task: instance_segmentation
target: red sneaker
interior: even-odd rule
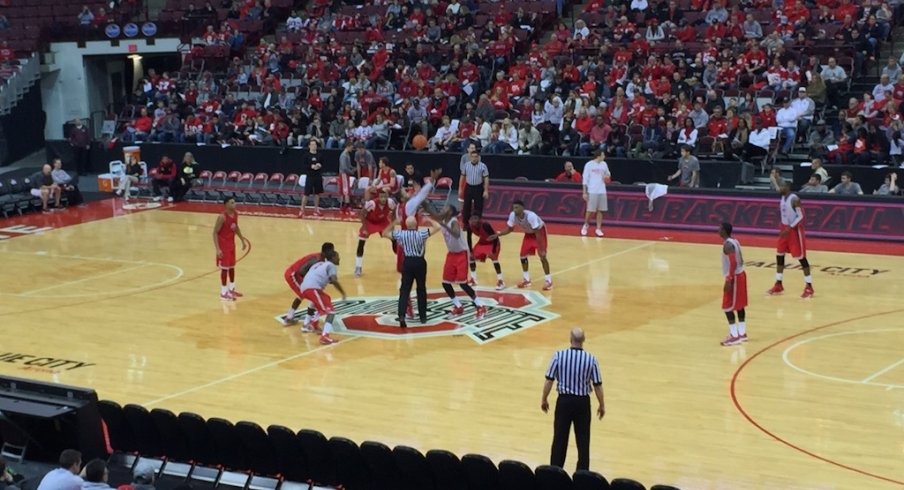
[[[542,289],[542,290],[547,291],[551,290],[553,289],[553,285],[552,281],[545,281],[545,283]]]
[[[746,333],[742,334],[740,334],[738,338],[739,338],[742,343],[748,341],[748,337]]]
[[[450,317],[456,317],[461,315],[465,312],[463,306],[454,306],[451,310],[449,314]]]
[[[532,283],[529,279],[525,279],[518,283],[517,287],[520,288],[527,288],[531,287]]]
[[[814,294],[814,290],[811,284],[807,284],[801,296],[802,299],[805,299],[812,298]]]
[[[298,215],[298,218],[304,218],[305,216],[305,211],[299,211]]]
[[[221,293],[220,298],[224,301],[235,301],[235,298],[228,292],[226,293]]]
[[[469,278],[467,282],[467,285],[472,287],[476,287],[477,285],[477,283],[475,279],[473,278]]]
[[[773,287],[766,291],[767,296],[768,295],[775,295],[782,294],[784,290],[783,285],[782,283],[777,281],[773,286]]]
[[[280,319],[284,326],[289,326],[294,325],[298,323],[298,319],[288,317],[287,315],[283,315]]]
[[[413,305],[410,299],[409,298],[407,306],[406,316],[409,320],[414,318],[414,312]]]
[[[313,213],[314,216],[318,216],[318,217],[323,215],[320,209],[315,209],[315,211]]]
[[[720,342],[720,345],[725,346],[731,346],[740,344],[742,341],[740,337],[737,337],[729,335],[725,339]]]
[[[487,308],[484,306],[478,306],[476,310],[476,319],[479,320],[483,319],[486,316],[487,312]]]
[[[497,284],[495,289],[498,291],[503,290],[504,290],[506,286],[505,287],[504,281],[500,279],[501,280],[497,280]]]
[[[319,339],[320,344],[325,345],[329,345],[334,344],[338,342],[338,340],[332,338],[328,335],[321,335]]]
[[[233,298],[237,298],[245,296],[244,295],[236,290],[230,290],[229,293]]]

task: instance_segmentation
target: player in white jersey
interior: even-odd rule
[[[722,261],[723,275],[725,279],[723,290],[722,308],[729,323],[729,335],[721,342],[721,346],[729,346],[739,344],[748,341],[745,324],[746,314],[745,310],[748,301],[747,294],[747,281],[742,252],[739,241],[732,237],[733,226],[729,223],[723,223],[719,229],[719,235],[723,240]],[[737,324],[736,321],[735,312],[737,312]]]
[[[450,313],[451,318],[464,314],[464,308],[454,291],[453,284],[457,284],[473,301],[475,308],[475,318],[480,321],[487,313],[486,307],[482,306],[473,288],[468,283],[468,271],[470,254],[469,249],[458,220],[458,209],[448,204],[438,215],[431,212],[431,217],[440,225],[447,248],[447,254],[444,265],[442,282],[443,287],[453,304],[453,308]]]
[[[586,163],[583,172],[583,198],[587,204],[584,222],[581,231],[581,236],[587,236],[589,221],[594,212],[596,216],[596,236],[602,237],[605,233],[601,230],[603,213],[608,211],[608,206],[606,186],[606,182],[610,179],[611,175],[608,165],[605,161],[603,151],[595,150],[593,159]]]
[[[334,310],[330,296],[324,290],[328,284],[333,284],[345,300],[347,295],[337,279],[337,266],[340,261],[339,253],[334,250],[324,254],[324,260],[313,265],[306,273],[300,287],[302,294],[302,298],[310,301],[312,306],[321,317],[326,316],[325,321],[319,343],[326,345],[338,342],[330,337],[334,316]]]
[[[780,204],[781,226],[777,246],[776,269],[776,281],[772,288],[768,289],[766,294],[773,295],[781,294],[784,290],[782,281],[784,268],[785,254],[790,252],[794,259],[799,260],[804,274],[805,286],[801,298],[811,298],[814,294],[810,272],[810,267],[806,255],[806,243],[804,227],[804,214],[798,196],[791,192],[791,181],[785,181],[780,188]]]
[[[514,200],[512,210],[508,218],[506,228],[490,238],[500,237],[511,233],[517,225],[524,233],[521,247],[520,256],[523,272],[523,280],[518,284],[518,288],[526,288],[531,286],[528,257],[536,253],[539,257],[545,274],[545,283],[542,289],[546,291],[551,290],[553,286],[547,256],[548,239],[546,226],[542,219],[535,213],[524,208],[524,203],[519,200]]]

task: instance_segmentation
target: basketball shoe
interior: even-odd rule
[[[532,283],[529,279],[525,279],[518,283],[517,287],[522,289],[531,287]]]
[[[742,343],[748,341],[748,337],[746,333],[742,334],[741,333],[738,337]]]
[[[743,342],[743,340],[739,337],[729,335],[724,339],[720,342],[720,345],[725,346],[730,346],[737,345]]]
[[[468,279],[467,284],[468,286],[475,287],[477,286],[477,284],[476,280],[472,277]]]
[[[338,343],[338,340],[332,338],[328,335],[325,334],[320,336],[319,340],[320,344],[325,345],[329,345],[333,344]]]
[[[361,277],[362,275],[362,268],[360,267],[356,267],[354,271],[354,277]]]
[[[284,326],[290,326],[295,325],[299,322],[298,321],[297,319],[288,317],[287,315],[283,315],[280,319],[280,320]]]
[[[235,298],[228,292],[224,293],[221,293],[220,298],[224,301],[235,301]]]
[[[586,236],[588,232],[588,228],[585,224],[581,229],[581,236]]]
[[[245,296],[240,292],[239,292],[236,290],[230,290],[229,293],[233,298],[234,299],[236,299]]]
[[[464,312],[464,307],[462,306],[453,306],[449,314],[450,317],[456,317],[462,315]]]
[[[314,216],[318,216],[319,217],[323,215],[320,209],[316,207],[313,213]]]
[[[777,281],[773,286],[773,287],[766,291],[766,294],[771,295],[775,295],[782,294],[784,290],[782,282]]]
[[[504,281],[500,279],[501,280],[497,280],[497,284],[495,289],[498,291],[500,290],[504,290],[506,286],[505,287]]]
[[[487,308],[484,306],[478,306],[476,309],[476,319],[479,320],[483,319],[486,316],[487,312]]]
[[[544,285],[542,289],[542,290],[547,291],[552,290],[553,288],[553,282],[551,281],[545,281]]]
[[[807,284],[801,296],[802,299],[805,299],[812,298],[814,294],[814,290],[811,284]]]

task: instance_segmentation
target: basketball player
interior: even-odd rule
[[[469,224],[469,231],[478,237],[477,243],[472,247],[472,251],[470,263],[470,278],[467,284],[472,287],[477,285],[476,261],[485,262],[488,258],[492,261],[497,277],[497,281],[496,290],[503,290],[505,286],[499,260],[499,254],[501,247],[501,241],[497,238],[489,240],[495,233],[490,223],[481,220],[481,214],[475,214],[470,217]]]
[[[388,192],[384,188],[380,188],[378,192],[377,198],[367,201],[361,211],[361,226],[359,230],[359,239],[356,254],[354,275],[359,278],[362,274],[362,269],[364,249],[367,240],[371,235],[381,236],[382,231],[388,227],[392,221],[392,217],[396,207],[395,201],[389,198]]]
[[[609,168],[604,159],[604,153],[597,149],[594,153],[594,158],[585,164],[583,175],[583,198],[587,204],[584,222],[581,231],[582,236],[587,236],[589,221],[592,215],[596,213],[596,236],[602,237],[605,233],[601,230],[603,215],[608,209],[606,182],[611,176]]]
[[[516,225],[520,227],[524,233],[521,247],[520,256],[523,272],[523,280],[518,284],[518,288],[528,288],[532,284],[530,279],[528,257],[536,253],[539,257],[545,274],[545,283],[542,289],[546,291],[551,290],[553,287],[547,255],[547,249],[548,241],[547,230],[543,221],[537,214],[524,208],[524,203],[518,199],[513,202],[512,210],[507,221],[507,228],[488,238],[491,240],[511,233]]]
[[[468,247],[458,221],[458,210],[453,206],[447,204],[439,214],[431,213],[431,217],[440,225],[447,248],[447,254],[444,265],[442,282],[443,288],[454,305],[449,317],[456,317],[464,314],[464,308],[456,295],[452,285],[457,284],[473,301],[476,311],[476,319],[480,320],[486,315],[487,311],[486,307],[481,305],[474,290],[467,284],[469,256]]]
[[[733,226],[729,223],[723,223],[719,229],[719,234],[723,241],[723,251],[722,258],[724,281],[722,307],[729,324],[729,335],[720,342],[722,346],[736,345],[747,341],[748,337],[746,331],[745,323],[747,300],[747,280],[741,248],[739,241],[732,237]],[[737,311],[737,324],[735,317]]]
[[[373,183],[373,187],[378,191],[381,190],[385,190],[389,196],[395,196],[399,191],[399,184],[395,170],[390,165],[387,157],[380,157],[378,161],[378,170],[377,175]]]
[[[305,275],[312,266],[318,262],[324,260],[324,256],[329,252],[335,250],[334,244],[330,242],[324,242],[319,253],[309,254],[297,260],[285,270],[284,277],[290,288],[295,293],[295,297],[286,315],[281,317],[282,323],[286,326],[297,324],[295,314],[302,302],[302,291],[300,287],[302,281]],[[315,324],[319,321],[319,315],[314,308],[309,306],[305,316],[302,331],[307,332],[313,331],[312,322]]]
[[[323,292],[327,285],[332,284],[342,294],[342,300],[346,300],[346,293],[337,279],[337,266],[340,262],[339,253],[333,250],[324,254],[324,260],[315,263],[306,273],[300,287],[303,299],[309,300],[315,309],[318,315],[326,317],[321,335],[319,340],[321,344],[327,345],[339,342],[329,336],[332,331],[332,323],[334,319],[334,309],[329,295]]]
[[[235,269],[236,261],[235,238],[236,234],[240,239],[244,251],[247,247],[247,241],[241,231],[237,222],[238,216],[234,197],[229,197],[224,200],[225,211],[218,216],[213,233],[213,239],[216,250],[216,262],[221,271],[221,300],[232,301],[244,295],[235,289]]]
[[[337,181],[340,204],[340,214],[347,214],[351,212],[351,204],[352,182],[352,177],[358,174],[358,166],[354,156],[353,144],[351,141],[347,141],[344,149],[339,158],[339,173]]]
[[[791,192],[791,181],[784,181],[780,187],[780,203],[781,227],[777,246],[776,269],[776,281],[773,287],[767,290],[767,294],[772,295],[781,294],[784,290],[782,282],[785,258],[785,254],[790,252],[792,257],[800,262],[804,274],[805,286],[801,298],[811,298],[814,294],[810,272],[810,267],[806,255],[806,243],[803,222],[804,216],[798,196]]]

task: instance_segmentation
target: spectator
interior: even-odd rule
[[[752,14],[747,14],[745,20],[742,25],[742,29],[744,33],[744,37],[747,39],[751,39],[755,40],[759,39],[763,37],[763,33],[762,28],[759,22],[755,20]]]
[[[130,189],[132,184],[136,184],[140,181],[143,171],[139,162],[127,155],[124,169],[120,179],[118,188],[115,192],[117,196],[123,196],[127,202],[130,198]]]
[[[373,179],[377,177],[377,170],[376,161],[373,154],[364,147],[363,143],[357,143],[355,147],[356,148],[354,156],[358,171],[357,178],[366,177]]]
[[[426,137],[428,134],[428,112],[421,106],[419,98],[412,98],[412,106],[408,109],[407,114],[408,121],[417,129]]]
[[[841,182],[829,191],[830,193],[842,195],[862,195],[863,191],[858,183],[852,181],[852,175],[848,170],[841,173]]]
[[[139,462],[133,471],[132,485],[131,483],[132,490],[155,490],[156,471],[153,465],[148,462]]]
[[[365,143],[365,147],[369,149],[379,148],[382,149],[388,144],[390,136],[390,123],[384,119],[383,115],[378,113],[376,116],[375,122],[371,126],[371,136]]]
[[[886,66],[883,67],[881,72],[880,77],[888,77],[888,80],[893,80],[898,81],[902,73],[902,69],[898,63],[893,57],[889,57]]]
[[[193,180],[198,176],[198,165],[191,152],[186,152],[180,165],[177,171],[177,175],[171,183],[170,189],[172,193],[173,201],[178,202],[184,200],[185,196],[191,188],[193,184]]]
[[[62,161],[59,157],[53,159],[53,170],[51,173],[54,183],[59,186],[62,192],[66,193],[68,203],[71,206],[81,205],[84,200],[80,191],[70,175],[66,171],[62,169]]]
[[[774,167],[770,170],[770,174],[769,178],[771,186],[774,191],[779,192],[784,184],[785,180],[779,168]]]
[[[6,460],[0,455],[0,490],[20,490],[20,487],[16,485],[16,481],[13,474],[8,470]]]
[[[680,178],[679,183],[680,187],[696,188],[700,187],[699,177],[700,175],[700,166],[699,161],[691,152],[691,147],[685,145],[680,148],[681,156],[678,161],[678,170],[673,174],[668,177],[668,180],[674,180]]]
[[[77,118],[73,121],[74,125],[70,130],[68,139],[70,147],[73,151],[77,175],[80,176],[87,174],[90,168],[90,159],[91,137],[87,129],[80,118]]]
[[[564,171],[557,176],[553,181],[562,183],[565,182],[575,183],[579,183],[583,182],[582,176],[574,167],[572,161],[566,161],[564,164]]]
[[[59,460],[59,467],[46,474],[42,479],[37,490],[81,490],[84,481],[79,475],[81,467],[81,453],[73,449],[67,449],[61,452]]]
[[[703,107],[703,103],[698,100],[694,102],[694,109],[688,114],[687,118],[693,122],[693,128],[696,129],[705,128],[708,124],[709,120],[709,116]]]
[[[541,138],[540,132],[533,125],[528,122],[522,122],[519,132],[519,154],[537,154],[540,152]]]
[[[807,146],[810,148],[810,157],[819,156],[824,156],[828,151],[828,146],[836,144],[834,133],[828,129],[824,120],[819,120],[809,133],[807,141]]]
[[[749,143],[750,133],[747,117],[740,117],[737,126],[729,131],[727,140],[728,144],[724,148],[726,158],[744,157],[744,150]]]
[[[10,25],[10,23],[8,19],[5,15],[0,14],[0,30],[4,30],[9,29]]]
[[[307,176],[305,181],[304,192],[301,198],[301,205],[298,217],[304,217],[305,213],[308,196],[313,196],[314,202],[314,216],[321,216],[320,203],[320,196],[324,191],[322,169],[323,161],[318,149],[317,142],[312,140],[309,144],[308,152],[302,158],[302,169]]]
[[[433,138],[432,137],[431,151],[447,151],[456,132],[452,128],[450,118],[447,116],[442,116],[442,125],[437,130]]]
[[[816,103],[808,96],[806,87],[800,87],[798,90],[798,97],[791,102],[791,107],[797,115],[798,119],[798,124],[797,131],[802,135],[808,135],[813,119],[816,108]]]
[[[86,464],[84,471],[84,482],[82,485],[82,490],[109,490],[113,488],[108,485],[108,471],[106,463],[100,459],[95,459]]]
[[[813,173],[820,176],[820,183],[824,185],[828,185],[831,179],[826,170],[823,166],[823,162],[822,158],[816,157],[811,159],[811,168]]]
[[[828,191],[827,186],[821,183],[821,178],[819,174],[813,173],[809,178],[808,183],[802,186],[799,192],[802,193],[827,193]]]
[[[694,121],[689,117],[684,120],[684,127],[678,134],[677,144],[692,148],[696,145],[698,134],[698,130],[694,128]]]
[[[719,24],[723,24],[728,21],[729,16],[728,12],[722,3],[717,1],[713,3],[712,8],[706,13],[704,21],[710,25]]]
[[[177,173],[176,165],[169,156],[164,155],[161,159],[153,175],[152,186],[154,196],[153,200],[156,201],[166,200],[172,203],[173,199],[170,195],[169,198],[171,184]]]
[[[886,92],[894,92],[894,84],[891,83],[891,80],[898,80],[889,78],[889,74],[883,73],[880,77],[879,83],[875,85],[872,91],[872,98],[879,103],[885,100]],[[888,61],[892,62],[894,61],[891,57]]]
[[[885,177],[884,182],[878,189],[874,191],[874,194],[884,196],[897,195],[900,193],[900,189],[897,185],[897,174],[894,172],[889,172]]]
[[[33,180],[33,188],[31,192],[33,196],[41,198],[42,204],[42,211],[46,213],[50,212],[48,205],[49,198],[53,197],[55,204],[55,210],[61,209],[60,205],[61,195],[61,188],[54,182],[52,174],[52,167],[48,164],[44,164],[41,172],[36,175]]]
[[[292,10],[290,15],[286,21],[286,28],[288,32],[298,32],[302,30],[302,19],[300,18],[295,10]]]
[[[783,106],[776,114],[776,122],[781,131],[783,144],[780,152],[786,156],[790,151],[795,141],[797,127],[800,115],[795,109],[791,107],[791,102],[789,98],[786,98],[781,101]]]
[[[81,12],[77,16],[78,21],[80,26],[85,29],[93,27],[93,23],[95,17],[87,5],[83,5]]]
[[[486,153],[509,153],[516,150],[518,147],[518,134],[517,130],[512,123],[511,119],[505,118],[501,127],[498,141],[489,145],[486,149]]]
[[[831,108],[836,108],[838,103],[838,98],[842,90],[846,88],[847,75],[845,71],[841,66],[837,65],[837,60],[833,57],[829,57],[827,66],[820,73],[826,86],[826,95],[827,103]]]

